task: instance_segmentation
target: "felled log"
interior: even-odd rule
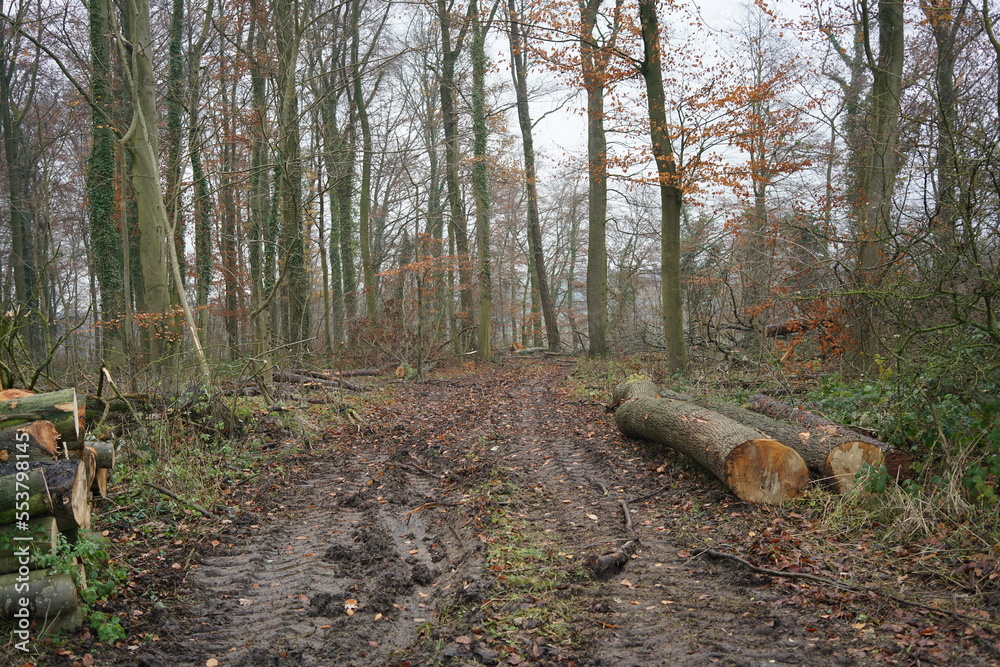
[[[94,455],[96,468],[114,468],[115,464],[115,450],[114,445],[111,441],[87,440],[80,442],[66,445],[70,458],[82,458],[82,451],[91,450]]]
[[[0,463],[17,460],[18,454],[27,455],[27,459],[20,460],[53,460],[58,457],[58,433],[51,422],[40,420],[17,427],[0,430]]]
[[[806,428],[812,436],[806,445],[818,451],[830,450],[827,474],[840,479],[850,477],[852,484],[855,473],[865,465],[876,467],[884,465],[890,477],[899,480],[909,478],[909,457],[902,451],[874,438],[833,422],[826,418],[763,394],[758,393],[750,397],[747,404],[750,410],[779,420],[792,422]]]
[[[0,400],[0,429],[20,426],[39,420],[46,420],[52,423],[63,440],[67,442],[81,440],[85,429],[85,407],[79,403],[75,389],[70,388],[61,391],[25,396],[8,400]]]
[[[6,545],[0,547],[0,574],[5,574],[17,571],[22,564],[19,552],[26,545],[30,554],[27,565],[32,568],[37,567],[37,556],[54,552],[57,546],[59,533],[56,518],[49,516],[29,520],[27,532],[12,524],[0,527],[0,534],[6,536]],[[13,538],[30,536],[31,540],[18,540]]]
[[[0,619],[11,620],[22,608],[20,601],[27,598],[28,603],[27,607],[30,618],[44,622],[64,614],[74,612],[79,604],[77,588],[72,576],[68,574],[56,574],[49,570],[38,570],[28,573],[28,591],[24,593],[18,585],[23,582],[19,580],[20,574],[10,574],[0,575]]]
[[[91,486],[91,490],[94,495],[103,498],[107,496],[109,468],[98,468]]]
[[[382,375],[384,373],[383,369],[375,368],[367,368],[365,369],[360,369],[336,371],[322,371],[303,369],[294,369],[290,372],[316,378],[331,380],[347,377],[361,377]]]
[[[30,514],[50,514],[56,518],[61,531],[66,531],[90,527],[91,511],[88,494],[91,485],[88,467],[84,461],[71,459],[56,461],[31,461],[23,484],[27,484],[30,504],[37,508],[40,502],[48,511],[36,510]],[[25,490],[18,486],[18,472],[15,463],[0,464],[0,524],[13,522],[15,518],[15,492]]]
[[[357,392],[362,392],[369,391],[369,388],[355,384],[341,378],[335,378],[329,379],[305,375],[291,371],[283,370],[285,371],[274,371],[273,376],[273,382],[305,384],[310,385],[342,388]]]
[[[781,420],[720,400],[683,395],[661,388],[661,395],[679,400],[686,400],[702,407],[712,410],[765,434],[798,452],[802,456],[811,472],[831,490],[838,493],[845,493],[854,487],[856,475],[866,463],[878,468],[883,462],[881,451],[866,448],[858,455],[853,455],[855,445],[853,440],[844,440],[826,433],[813,431],[801,425]]]
[[[50,514],[53,504],[47,486],[43,470],[36,468],[24,472],[22,478],[18,479],[16,474],[6,474],[0,478],[0,525],[13,523],[26,513],[30,517],[42,516]],[[13,463],[1,464],[0,468],[13,467]],[[28,496],[17,496],[16,493],[24,493]]]
[[[809,476],[807,466],[800,455],[790,448],[718,413],[687,402],[659,396],[657,386],[647,380],[618,386],[614,393],[616,425],[625,435],[650,441],[686,454],[707,469],[742,499],[751,502],[778,504],[787,498],[796,496],[808,486]]]

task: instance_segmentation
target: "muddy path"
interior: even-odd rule
[[[574,398],[567,386],[573,364],[516,360],[470,373],[397,386],[393,399],[369,410],[364,427],[340,426],[316,437],[314,452],[296,459],[287,480],[263,498],[248,499],[215,542],[191,560],[180,595],[160,616],[159,642],[132,654],[139,665],[519,665],[808,665],[919,664],[899,655],[889,633],[872,631],[866,615],[892,616],[874,600],[835,592],[804,596],[808,584],[749,573],[726,561],[714,562],[696,556],[697,547],[723,549],[792,522],[809,531],[808,516],[744,505],[703,474],[671,456],[647,451],[620,436],[600,403]],[[586,566],[587,559],[632,543],[625,568],[598,580]],[[966,664],[991,664],[968,652]]]

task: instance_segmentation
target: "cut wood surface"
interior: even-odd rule
[[[827,474],[841,478],[849,477],[853,480],[854,474],[865,465],[877,467],[884,465],[889,476],[898,480],[909,477],[909,457],[902,451],[874,438],[833,422],[829,419],[763,394],[758,393],[750,397],[747,404],[750,410],[776,419],[789,421],[804,427],[813,435],[811,446],[821,448],[826,447],[831,443]]]
[[[109,468],[99,468],[96,472],[94,480],[91,486],[92,493],[96,496],[102,497],[107,497]]]
[[[21,460],[54,460],[58,455],[58,433],[50,421],[40,420],[17,427],[0,430],[0,463],[17,460],[17,454],[26,454],[29,458]]]
[[[60,531],[72,530],[90,527],[91,509],[88,493],[91,485],[89,472],[86,463],[80,460],[62,460],[58,461],[30,461],[29,479],[36,480],[39,473],[43,476],[44,483],[33,481],[29,487],[32,500],[38,494],[41,502],[48,506],[49,512],[59,523]],[[17,481],[16,463],[7,463],[0,465],[0,504],[8,494],[12,500]],[[15,520],[13,516],[5,520],[7,506],[13,515],[14,503],[0,505],[0,523],[9,523]]]
[[[39,420],[46,420],[52,423],[63,440],[67,442],[81,440],[85,429],[85,409],[78,401],[76,391],[72,388],[59,391],[25,396],[8,400],[0,400],[0,429],[20,426]]]
[[[28,608],[32,619],[47,620],[54,619],[62,614],[74,611],[79,603],[76,585],[71,574],[55,574],[48,570],[37,570],[29,573],[28,592],[22,592],[18,586],[20,574],[10,574],[0,575],[0,618],[10,620],[20,607],[20,598],[27,598],[29,602]]]
[[[109,441],[88,440],[78,443],[67,444],[67,450],[70,458],[81,458],[84,450],[89,449],[94,452],[96,458],[95,461],[97,468],[114,468],[115,464],[115,451],[114,444]]]
[[[57,548],[59,532],[56,519],[50,516],[29,520],[27,532],[11,524],[0,527],[0,535],[4,535],[6,539],[5,547],[0,541],[0,574],[5,574],[17,571],[22,564],[20,556],[15,553],[27,544],[30,554],[28,561],[28,567],[36,568],[36,560],[39,555],[52,553]],[[31,536],[31,541],[16,540],[15,537],[26,537]]]
[[[615,415],[616,424],[625,435],[657,443],[685,454],[697,461],[730,488],[737,496],[746,501],[774,504],[798,495],[809,484],[808,468],[801,456],[789,447],[719,413],[684,401],[661,397],[655,383],[642,381],[621,385],[615,390],[613,402],[618,405]]]
[[[686,400],[700,406],[717,412],[754,429],[797,451],[803,458],[809,468],[826,487],[835,492],[844,493],[855,487],[856,475],[865,464],[877,467],[883,463],[882,450],[868,446],[859,446],[854,437],[837,435],[826,431],[815,431],[802,425],[774,418],[721,400],[678,394],[667,389],[661,389],[661,395],[678,400]]]

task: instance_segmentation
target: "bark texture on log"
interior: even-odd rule
[[[36,479],[39,472],[43,479],[43,485],[35,481],[30,488],[31,498],[40,495],[40,500],[48,507],[49,513],[57,519],[60,529],[64,531],[90,527],[91,509],[88,493],[91,485],[89,472],[86,463],[80,460],[61,460],[59,461],[30,461],[29,479]],[[17,472],[15,463],[0,464],[0,500],[9,493],[12,500],[17,481]],[[14,521],[13,515],[5,520],[7,507],[14,508],[14,502],[7,505],[0,504],[0,523],[9,523]]]
[[[332,376],[326,377],[317,377],[317,373],[311,372],[308,376],[291,371],[283,370],[285,371],[274,371],[273,376],[273,382],[292,383],[328,387],[336,387],[345,389],[356,392],[362,392],[369,391],[370,388],[355,384],[341,378],[337,378]]]
[[[9,620],[20,607],[20,598],[29,599],[29,610],[32,619],[43,621],[54,619],[62,614],[74,611],[79,603],[77,588],[70,574],[55,574],[48,570],[37,570],[29,573],[28,593],[18,590],[19,574],[0,575],[0,618]]]
[[[0,477],[0,524],[10,524],[17,520],[21,512],[27,512],[30,517],[40,516],[50,514],[52,509],[52,500],[49,495],[44,472],[38,469],[30,469],[24,475],[20,481],[15,474],[7,474]],[[20,499],[15,495],[19,492],[23,492],[28,494],[27,500]],[[0,468],[14,467],[13,463],[3,464]]]
[[[809,478],[806,464],[798,453],[757,431],[715,412],[684,401],[661,397],[658,388],[651,382],[644,381],[620,385],[614,392],[614,402],[619,404],[614,416],[617,426],[626,435],[657,443],[685,454],[697,461],[730,488],[741,499],[751,502],[778,504],[787,498],[796,496],[808,486]]]
[[[17,460],[17,454],[25,454],[29,457],[23,460],[54,460],[58,455],[58,433],[50,421],[39,420],[22,426],[0,430],[0,463]]]
[[[844,491],[853,487],[855,474],[866,465],[878,468],[884,464],[888,475],[894,479],[901,480],[909,477],[909,457],[902,451],[876,439],[838,424],[818,415],[763,394],[754,394],[748,401],[749,410],[780,420],[785,420],[805,427],[812,435],[809,446],[817,449],[830,448],[824,474],[834,478]]]
[[[82,439],[85,428],[85,407],[79,403],[75,389],[70,388],[62,391],[30,395],[8,400],[0,400],[0,428],[18,427],[39,420],[46,420],[52,423],[64,441],[71,442]]]
[[[56,519],[50,516],[46,516],[31,520],[28,524],[28,531],[24,531],[12,525],[0,526],[0,534],[5,535],[7,539],[7,545],[0,548],[0,574],[5,574],[17,571],[22,564],[20,556],[15,553],[27,544],[30,554],[27,565],[32,568],[36,567],[36,560],[39,555],[52,553],[57,548],[59,532]],[[14,536],[24,537],[29,535],[32,537],[31,542],[14,540]]]
[[[69,458],[81,458],[81,452],[87,449],[92,449],[96,456],[96,464],[98,468],[113,468],[115,461],[115,450],[114,445],[111,441],[93,440],[86,440],[75,443],[67,443],[66,447]]]
[[[824,431],[813,430],[804,426],[775,418],[723,401],[701,397],[689,397],[662,388],[661,395],[679,400],[685,400],[714,411],[761,432],[797,451],[803,458],[809,468],[825,486],[836,493],[845,493],[855,486],[855,477],[865,464],[877,467],[883,464],[883,451],[864,443],[859,444],[854,436],[844,436]]]

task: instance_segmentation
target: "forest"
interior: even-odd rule
[[[0,86],[5,224],[0,231],[1,384],[24,386],[105,363],[141,375],[188,369],[205,375],[216,362],[233,362],[253,376],[283,357],[373,355],[416,368],[460,354],[491,360],[495,350],[538,347],[604,355],[659,350],[671,372],[771,364],[791,374],[835,370],[850,378],[971,359],[960,372],[995,373],[998,347],[997,158],[1000,47],[990,9],[964,0],[699,6],[695,3],[437,3],[186,2],[18,2],[4,8]]]
[[[816,651],[810,664],[945,663],[966,654],[997,665],[1000,432],[1000,12],[986,0],[755,0],[342,0],[9,0],[0,11],[0,384],[2,474],[28,428],[36,446],[51,418],[38,470],[71,470],[59,492],[43,478],[50,551],[32,564],[67,582],[73,630],[88,622],[69,645],[39,644],[47,665],[103,654],[107,664],[272,664],[302,654],[317,664],[499,664],[703,664],[734,653],[774,661],[802,659],[768,631]],[[751,473],[800,439],[816,458],[844,445],[874,453],[845,472],[796,457],[790,488],[770,495]],[[744,408],[781,400],[794,417],[763,417]],[[201,614],[220,617],[218,642],[203,642]],[[697,608],[675,607],[663,579]],[[654,626],[660,653],[641,654]],[[73,522],[53,496],[76,501]]]

